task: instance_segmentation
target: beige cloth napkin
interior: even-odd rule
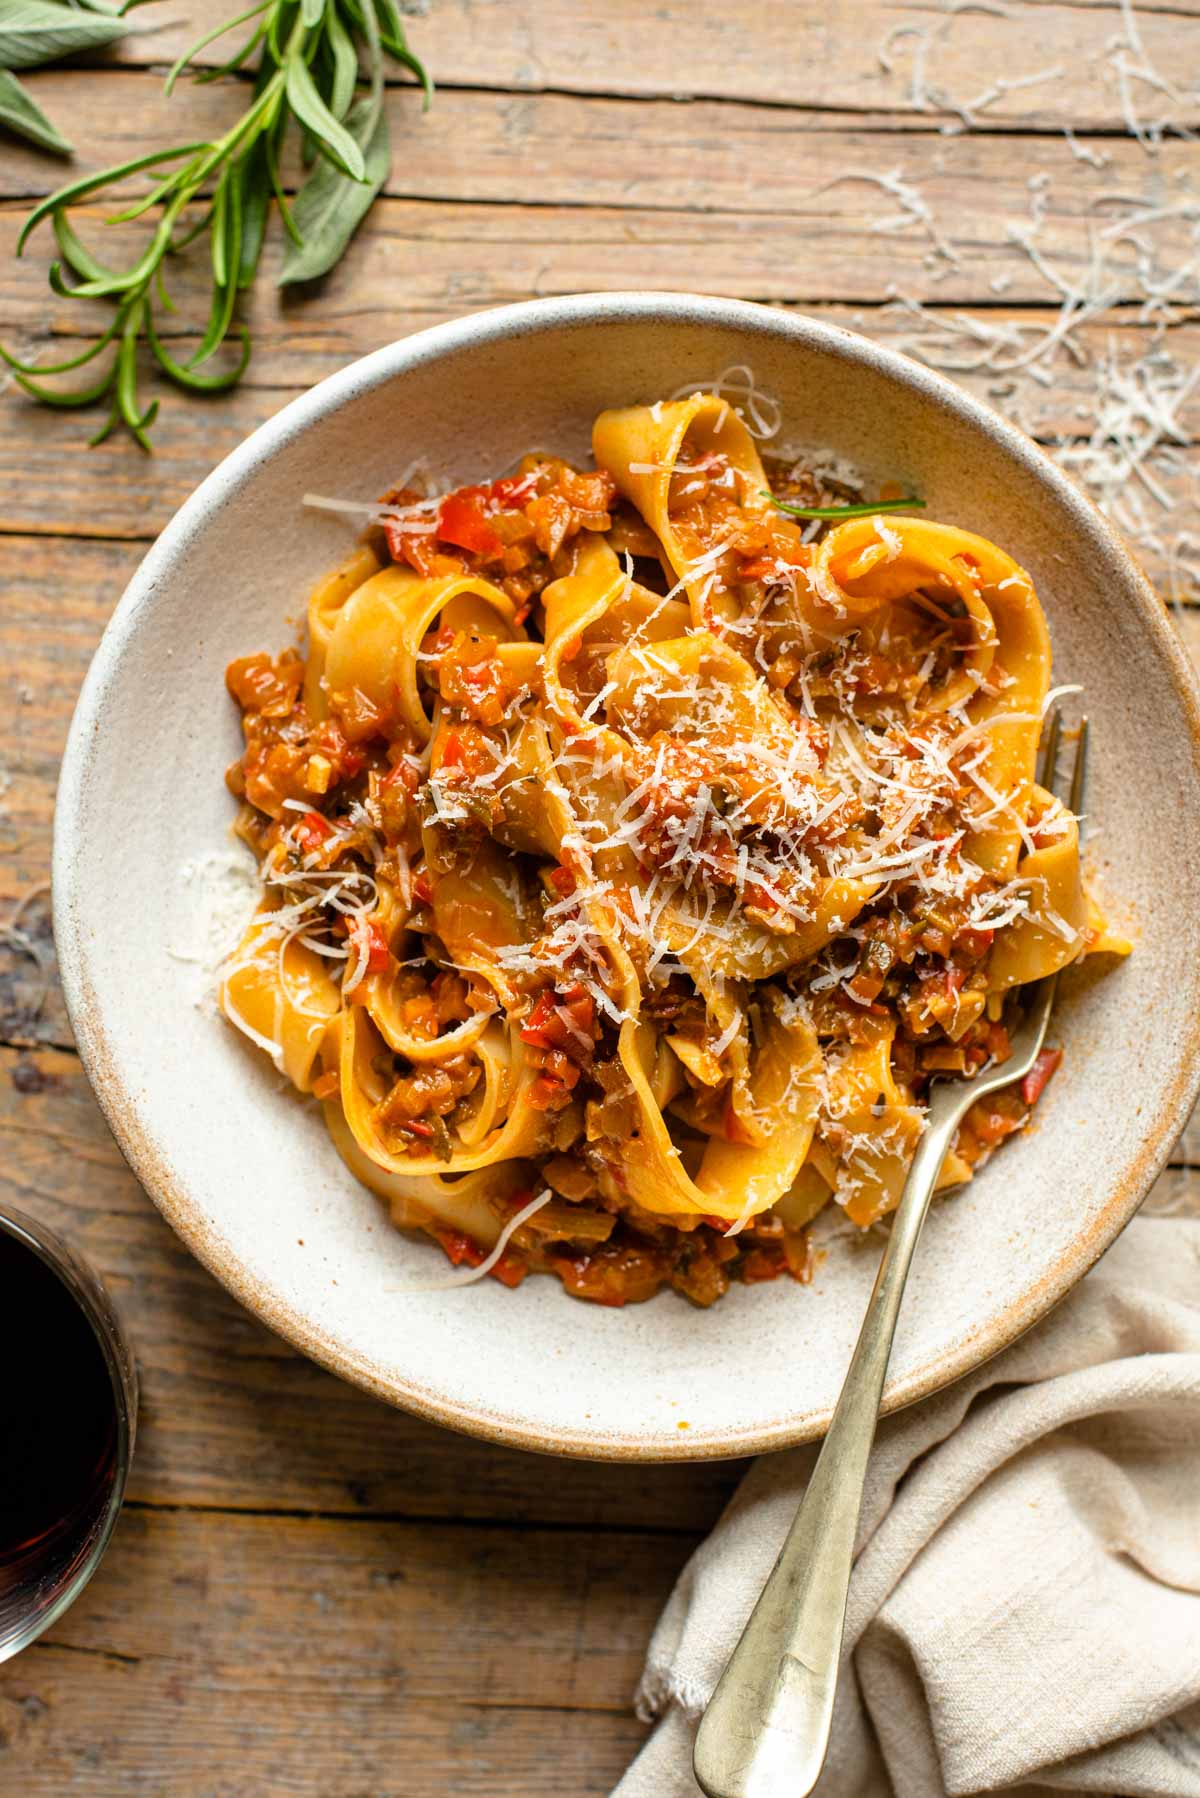
[[[1200,1798],[1200,1220],[1140,1217],[1075,1292],[1030,1335],[953,1388],[882,1423],[869,1473],[847,1617],[846,1650],[828,1761],[816,1791],[823,1798],[942,1798],[942,1794],[1075,1792]],[[694,1724],[768,1573],[813,1465],[813,1448],[760,1458],[679,1581],[656,1628],[638,1698],[640,1714],[661,1719],[614,1798],[697,1798],[690,1760]]]

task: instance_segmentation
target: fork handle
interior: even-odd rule
[[[944,1154],[964,1105],[930,1123],[912,1162],[875,1281],[851,1364],[807,1490],[773,1569],[699,1725],[694,1751],[694,1770],[699,1786],[712,1798],[806,1798],[821,1772],[829,1739],[850,1576],[867,1466],[904,1286]]]

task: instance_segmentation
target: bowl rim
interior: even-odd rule
[[[1188,722],[1192,754],[1200,761],[1200,684],[1145,573],[1112,523],[1023,430],[939,372],[838,324],[758,303],[689,293],[647,290],[584,293],[519,302],[434,325],[356,359],[289,402],[223,459],[186,500],[145,554],[105,628],[79,693],[62,761],[55,810],[52,868],[54,924],[63,990],[83,1067],[123,1156],[162,1215],[206,1269],[268,1327],[330,1372],[417,1416],[509,1447],[594,1460],[654,1463],[736,1457],[787,1447],[823,1436],[831,1417],[829,1407],[785,1415],[763,1426],[653,1435],[593,1435],[584,1428],[553,1430],[387,1373],[311,1321],[304,1311],[247,1270],[172,1170],[167,1147],[143,1126],[110,1044],[89,977],[89,935],[82,926],[75,846],[91,745],[102,725],[104,694],[140,616],[179,556],[257,466],[354,398],[458,350],[558,330],[625,321],[664,324],[707,323],[775,339],[865,365],[990,436],[1048,489],[1085,536],[1098,537],[1126,572],[1143,626],[1174,686]],[[940,1391],[1003,1350],[1043,1317],[1088,1272],[1133,1216],[1186,1123],[1200,1087],[1200,1003],[1174,1079],[1159,1096],[1135,1154],[1125,1162],[1104,1209],[1023,1295],[940,1354],[885,1386],[881,1415]]]

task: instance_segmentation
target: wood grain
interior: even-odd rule
[[[726,293],[806,310],[905,348],[915,327],[888,302],[893,288],[919,297],[947,325],[956,313],[1045,330],[1062,297],[1013,236],[1044,210],[1036,243],[1050,270],[1078,277],[1097,233],[1154,204],[1169,215],[1140,229],[1155,269],[1175,270],[1191,252],[1200,145],[1171,138],[1151,157],[1124,137],[1112,62],[1118,9],[1088,0],[1011,0],[991,10],[864,0],[836,9],[730,0],[433,1],[409,29],[441,85],[430,114],[403,83],[388,92],[396,160],[383,198],[334,277],[304,295],[276,291],[277,242],[247,312],[257,349],[243,388],[207,406],[165,390],[153,459],[123,441],[89,452],[81,417],[43,412],[0,385],[0,955],[0,1202],[22,1205],[71,1238],[110,1284],[139,1350],[144,1404],[129,1503],[98,1579],[46,1641],[0,1671],[0,1790],[25,1798],[124,1798],[132,1792],[183,1798],[533,1798],[609,1792],[643,1735],[629,1705],[648,1631],[677,1570],[736,1484],[741,1464],[654,1468],[588,1466],[496,1450],[390,1411],[302,1360],[237,1305],[174,1238],[125,1167],[84,1081],[54,974],[47,887],[54,785],[72,706],[94,644],[146,544],[216,461],[290,398],[365,351],[433,322],[533,294],[648,286]],[[243,81],[161,95],[164,65],[236,0],[192,0],[131,15],[142,31],[111,52],[24,77],[76,142],[75,175],[172,138],[214,135],[245,100]],[[1083,361],[1059,355],[1049,384],[967,369],[964,383],[1047,438],[1087,434],[1096,365],[1106,353],[1131,362],[1151,343],[1133,242],[1107,239],[1117,308],[1077,335]],[[96,320],[47,292],[48,234],[11,257],[28,204],[64,179],[64,166],[5,139],[0,154],[0,342],[49,360]],[[1186,89],[1200,63],[1200,11],[1171,0],[1137,6],[1146,51]],[[918,31],[928,34],[930,78],[961,104],[1004,77],[1059,66],[1054,81],[1000,93],[959,136],[952,111],[922,108],[910,82]],[[1200,1207],[1200,1127],[1194,1119],[1148,1203],[1167,1214]],[[1160,345],[1188,367],[1200,359],[1200,311],[1184,303]],[[184,336],[203,303],[199,270],[187,259],[173,275]],[[1178,626],[1200,656],[1200,608],[1180,607]],[[1077,160],[1059,129],[1067,118],[1101,169]],[[1200,389],[1181,415],[1188,442],[1200,437]],[[939,234],[905,206],[904,193],[931,204]],[[1200,125],[1195,100],[1174,108],[1176,124]],[[876,52],[898,27],[890,75]],[[1147,114],[1173,104],[1139,87]]]
[[[387,97],[395,157],[384,191],[393,197],[511,203],[518,194],[544,205],[795,215],[813,222],[823,215],[886,214],[898,208],[872,180],[897,169],[926,196],[954,242],[991,241],[1031,212],[1030,178],[1046,176],[1051,196],[1046,228],[1051,249],[1064,222],[1098,209],[1107,222],[1123,212],[1114,195],[1136,196],[1143,184],[1147,159],[1141,147],[1127,138],[1079,137],[1087,152],[1104,160],[1102,169],[1081,163],[1061,134],[946,137],[928,127],[896,135],[902,119],[894,114],[867,114],[852,120],[805,106],[779,110],[724,100],[672,101],[446,89],[426,113],[412,89],[395,89]],[[247,86],[234,78],[206,87],[181,82],[169,101],[155,75],[114,70],[95,84],[86,116],[70,120],[76,153],[69,170],[72,180],[128,160],[148,145],[214,135],[230,126],[246,106]],[[0,198],[30,199],[52,193],[64,180],[64,164],[17,143],[0,167]],[[1155,159],[1155,186],[1168,195],[1199,165],[1200,145],[1168,138]],[[47,113],[66,121],[79,74],[52,68],[23,77]],[[859,194],[829,184],[854,175],[867,180]],[[289,190],[300,172],[294,158],[287,166]],[[144,190],[145,176],[128,181],[127,191]],[[1175,242],[1183,242],[1185,222],[1176,221]]]
[[[0,1675],[0,1762],[6,1791],[37,1794],[194,1791],[250,1798],[268,1792],[441,1798],[446,1794],[607,1792],[643,1733],[627,1712],[648,1630],[690,1546],[690,1540],[437,1524],[238,1517],[204,1512],[148,1511],[132,1505],[124,1513],[105,1563],[87,1593],[41,1642]]]
[[[501,0],[441,0],[409,24],[409,41],[442,86],[683,100],[702,97],[828,110],[845,116],[893,109],[933,125],[955,122],[954,111],[922,111],[912,100],[911,36],[894,47],[892,74],[882,68],[878,54],[888,34],[905,25],[931,34],[930,81],[962,105],[986,93],[998,72],[1013,76],[1057,69],[1053,80],[1002,95],[978,114],[979,129],[1054,128],[1066,117],[1082,129],[1124,130],[1124,121],[1108,43],[1120,25],[1113,8],[1048,0],[941,16],[931,7],[859,0],[851,7],[765,6],[753,0],[607,0],[603,6],[580,5],[577,0],[538,0],[535,6],[512,7]],[[195,0],[164,29],[126,40],[104,59],[126,65],[163,65],[214,24],[240,10],[229,0]],[[1200,62],[1200,17],[1168,0],[1152,0],[1137,9],[1145,50],[1160,69],[1175,74]],[[1196,122],[1195,101],[1177,111],[1179,124]],[[210,66],[221,60],[219,44],[201,54]]]
[[[73,1052],[0,1049],[0,1200],[25,1209],[71,1240],[108,1283],[136,1346],[142,1379],[143,1423],[130,1494],[148,1504],[192,1504],[249,1510],[416,1517],[448,1516],[675,1532],[708,1528],[740,1475],[741,1463],[636,1469],[547,1460],[461,1438],[382,1406],[301,1358],[240,1307],[190,1255],[157,1214],[120,1157]]]
[[[882,303],[899,289],[948,305],[980,299],[1058,306],[1062,295],[1016,240],[1030,225],[1029,177],[1046,161],[1070,163],[1062,145],[1038,155],[1006,153],[1009,140],[973,137],[962,142],[962,167],[946,168],[942,139],[914,137],[898,165],[871,135],[821,133],[795,134],[798,173],[759,192],[755,205],[743,158],[679,136],[672,155],[675,179],[661,197],[639,161],[637,137],[595,162],[603,177],[577,169],[545,184],[539,160],[522,153],[511,165],[525,193],[551,188],[546,201],[496,203],[486,184],[452,168],[423,184],[376,203],[368,230],[322,289],[343,294],[347,282],[388,280],[395,299],[425,307],[466,299],[477,305],[595,286],[691,287],[763,300]],[[1037,238],[1040,256],[1069,283],[1082,278],[1091,254],[1089,223],[1104,227],[1130,213],[1101,199],[1105,186],[1093,172],[1052,197]],[[78,332],[81,303],[45,295],[45,259],[54,251],[44,227],[15,268],[6,264],[0,322],[7,331],[40,328]],[[1116,304],[1141,301],[1136,242],[1108,241],[1106,280]],[[1189,220],[1174,212],[1157,222],[1148,237],[1165,268],[1177,266],[1191,249]],[[936,235],[871,177],[895,168],[937,213]],[[705,204],[682,206],[677,196],[689,155],[713,170],[699,184]],[[1200,144],[1164,148],[1164,169],[1190,177],[1200,165]],[[13,251],[28,206],[17,200],[4,202],[0,248]],[[75,215],[86,241],[103,229],[104,209],[81,206]],[[143,234],[132,226],[109,229],[101,252],[141,242]],[[279,304],[271,286],[278,266],[276,232],[257,293]],[[188,272],[204,260],[198,254],[171,275],[172,288],[186,303]],[[555,191],[590,191],[596,198],[556,200]],[[758,147],[755,157],[767,163],[772,152]]]

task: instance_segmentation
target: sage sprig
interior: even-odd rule
[[[78,0],[78,4],[59,4],[57,0],[5,0],[0,7],[0,125],[43,148],[62,155],[70,154],[71,146],[11,71],[41,66],[83,49],[102,47],[124,36],[129,28],[105,0]]]
[[[407,45],[396,0],[260,0],[210,32],[182,56],[167,76],[167,94],[198,52],[230,30],[249,23],[249,36],[224,63],[197,76],[203,82],[240,70],[258,56],[249,104],[234,125],[217,140],[172,145],[69,183],[34,208],[18,239],[18,255],[39,223],[50,221],[60,255],[48,271],[51,288],[61,297],[108,303],[113,313],[102,334],[79,354],[52,365],[23,362],[0,345],[0,354],[26,392],[47,405],[73,407],[108,403],[108,418],[91,441],[96,444],[122,425],[145,450],[159,401],[143,404],[139,391],[142,344],[169,381],[196,394],[231,389],[245,372],[251,351],[249,333],[236,320],[238,296],[254,282],[273,203],[289,239],[279,284],[319,278],[336,264],[385,179],[391,159],[384,100],[385,57],[408,67],[431,93],[428,76]],[[149,192],[110,214],[107,223],[150,222],[149,239],[124,267],[113,267],[83,243],[70,219],[73,209],[136,175],[149,178]],[[176,310],[165,283],[170,264],[198,239],[208,238],[210,303],[198,347],[184,360],[163,341],[162,316]],[[310,170],[292,204],[286,198],[280,166],[292,122],[298,127]],[[59,390],[44,381],[87,366],[109,351],[101,373],[81,388]],[[365,92],[360,93],[360,58],[366,64]],[[218,351],[237,351],[213,367]],[[17,0],[20,5],[47,5],[49,0]]]

